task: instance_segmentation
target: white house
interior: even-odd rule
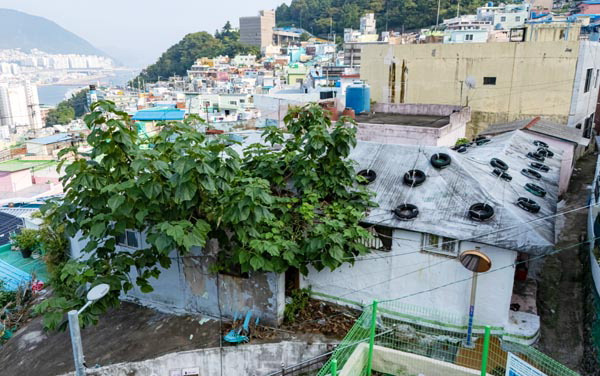
[[[520,131],[515,131],[491,139],[457,151],[441,147],[413,146],[360,142],[350,155],[357,163],[357,170],[372,170],[377,176],[368,186],[376,195],[374,199],[379,206],[371,211],[364,221],[377,240],[368,245],[374,251],[366,256],[358,257],[353,266],[349,264],[335,270],[312,271],[300,281],[302,286],[311,286],[314,296],[328,301],[357,306],[369,304],[375,299],[382,300],[396,299],[406,307],[407,312],[419,312],[417,321],[425,326],[423,312],[429,310],[442,310],[465,320],[468,315],[472,273],[463,267],[458,258],[463,251],[478,249],[491,259],[493,269],[486,273],[480,273],[476,298],[475,321],[503,334],[506,339],[532,343],[539,336],[539,318],[535,312],[515,312],[510,310],[511,302],[517,300],[513,290],[516,260],[544,254],[552,250],[554,242],[554,219],[545,217],[556,213],[561,152],[552,148],[554,155],[543,162],[549,170],[544,172],[533,169],[526,154],[536,152],[535,138]],[[484,222],[471,218],[470,207],[478,202],[493,207],[493,216]],[[403,204],[415,205],[418,215],[412,219],[401,219],[393,211]],[[418,187],[405,184],[405,175],[410,170],[421,170],[426,179]],[[450,158],[450,164],[444,169],[432,167],[431,158],[438,153],[446,153]],[[535,196],[526,189],[527,183],[542,187],[544,197]],[[491,163],[506,169],[510,177],[495,176]],[[516,203],[524,199],[524,204],[531,203],[532,213],[523,209]],[[450,322],[439,324],[458,331],[463,327]]]

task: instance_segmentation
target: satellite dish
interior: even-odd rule
[[[475,88],[476,84],[476,79],[472,76],[470,76],[466,78],[465,83],[467,87],[471,89]]]
[[[87,300],[90,302],[94,302],[100,299],[106,295],[109,291],[110,288],[108,284],[99,284],[88,291],[87,296]]]
[[[470,271],[479,273],[486,272],[491,268],[492,264],[490,258],[486,255],[480,251],[476,250],[469,250],[462,253],[459,257],[459,259],[463,266]]]

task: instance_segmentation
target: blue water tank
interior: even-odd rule
[[[350,85],[346,88],[346,107],[350,108],[354,110],[356,114],[364,113],[370,111],[370,89],[369,85],[359,81],[354,83]]]

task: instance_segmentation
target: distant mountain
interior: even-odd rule
[[[82,38],[56,24],[56,23],[42,17],[35,16],[14,10],[0,8],[0,49],[12,49],[19,48],[25,51],[28,51],[35,48],[48,53],[69,53],[95,55],[105,56],[107,55]]]

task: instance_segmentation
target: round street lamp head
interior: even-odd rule
[[[491,260],[487,255],[478,250],[469,250],[462,253],[459,257],[459,259],[463,266],[470,271],[479,273],[486,272],[490,269],[492,265]]]
[[[108,284],[99,284],[90,289],[87,294],[87,300],[91,302],[95,302],[103,297],[108,293],[110,288]]]

